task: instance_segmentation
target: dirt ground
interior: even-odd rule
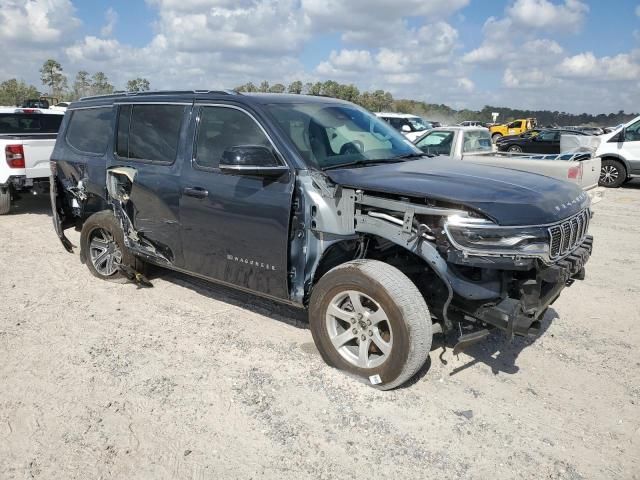
[[[456,357],[437,340],[426,367],[412,384],[392,392],[379,392],[325,366],[314,348],[304,313],[162,270],[153,276],[154,289],[107,283],[92,277],[77,256],[65,252],[54,234],[46,198],[26,198],[11,215],[0,218],[0,479],[229,479],[233,478],[332,479],[372,478],[557,479],[640,479],[640,181],[619,190],[610,191],[598,206],[591,230],[597,246],[587,269],[587,279],[566,290],[546,316],[540,338],[504,344],[499,334]]]

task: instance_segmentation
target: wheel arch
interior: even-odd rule
[[[602,154],[601,159],[602,161],[606,160],[610,160],[617,161],[621,163],[622,163],[625,168],[626,177],[628,180],[630,173],[630,166],[627,160],[622,156],[618,154],[612,153]]]
[[[305,297],[309,299],[313,289],[324,275],[336,267],[351,261],[359,259],[377,260],[397,268],[413,282],[423,295],[430,309],[437,313],[443,312],[437,317],[446,317],[446,303],[450,302],[453,292],[447,278],[446,272],[439,270],[437,262],[429,261],[423,254],[423,250],[412,251],[405,248],[401,245],[376,234],[364,234],[355,239],[346,239],[333,243],[323,252],[312,273]]]

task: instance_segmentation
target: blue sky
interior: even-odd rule
[[[640,0],[619,0],[615,2],[588,0],[349,0],[89,0],[0,0],[0,41],[5,46],[0,53],[0,80],[17,77],[40,86],[38,68],[47,57],[60,60],[71,85],[77,70],[103,71],[120,88],[129,78],[148,77],[153,88],[229,88],[250,81],[290,82],[298,78],[306,82],[330,79],[356,84],[361,89],[384,88],[399,98],[413,98],[458,107],[480,108],[486,104],[574,112],[640,111]]]

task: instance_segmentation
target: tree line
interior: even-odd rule
[[[373,112],[390,111],[419,115],[428,120],[446,123],[457,123],[467,120],[490,122],[492,118],[492,112],[499,112],[498,122],[508,122],[518,118],[536,118],[539,125],[585,125],[612,126],[629,121],[639,114],[620,111],[616,113],[594,115],[585,113],[575,114],[557,111],[515,109],[504,107],[486,106],[479,110],[462,109],[457,110],[443,104],[435,104],[408,99],[395,99],[391,93],[383,90],[362,91],[352,84],[343,84],[333,80],[321,82],[304,82],[297,80],[287,85],[280,83],[271,84],[266,80],[256,85],[252,81],[234,88],[239,92],[253,92],[303,94],[343,99],[357,104]],[[99,71],[92,74],[84,70],[77,72],[70,87],[60,62],[53,59],[47,59],[40,70],[42,84],[48,89],[45,93],[62,101],[73,101],[85,96],[115,93],[116,89],[104,72]],[[24,100],[38,98],[43,94],[38,88],[23,81],[13,78],[0,83],[0,105],[20,105]],[[127,81],[122,91],[137,92],[150,90],[150,83],[147,79],[139,77]]]
[[[435,104],[409,99],[394,99],[391,93],[381,90],[361,92],[354,84],[341,84],[333,80],[306,83],[296,80],[286,86],[281,83],[270,84],[267,80],[257,86],[251,82],[238,86],[235,90],[241,92],[281,93],[319,95],[348,100],[374,112],[389,111],[419,115],[427,120],[453,124],[467,120],[485,122],[492,122],[492,112],[499,112],[498,122],[508,122],[521,118],[536,118],[540,126],[564,126],[573,125],[613,126],[629,121],[640,114],[636,113],[626,113],[622,110],[615,113],[593,115],[585,113],[575,114],[557,111],[516,109],[505,107],[485,106],[480,110],[463,109],[457,110],[443,104]]]
[[[116,88],[110,81],[107,75],[103,72],[99,71],[92,74],[83,70],[77,72],[71,85],[60,63],[53,59],[47,59],[39,70],[41,78],[42,85],[46,87],[45,91],[39,90],[36,86],[27,84],[23,81],[15,78],[0,82],[0,105],[10,106],[19,105],[28,99],[36,99],[42,96],[49,96],[55,98],[59,101],[73,101],[86,96],[109,94],[116,92]],[[150,90],[150,83],[147,79],[139,77],[128,81],[122,91],[137,92]]]

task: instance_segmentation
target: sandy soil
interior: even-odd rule
[[[566,290],[545,318],[543,332],[536,340],[519,339],[508,345],[497,335],[456,358],[435,345],[429,363],[411,386],[390,392],[378,392],[325,366],[313,346],[303,313],[164,271],[155,275],[153,289],[106,283],[92,277],[76,256],[65,252],[53,232],[46,198],[27,198],[13,214],[0,220],[0,479],[130,479],[307,478],[632,479],[640,479],[640,227],[640,182],[611,192],[598,207],[592,230],[597,242],[586,280]]]

